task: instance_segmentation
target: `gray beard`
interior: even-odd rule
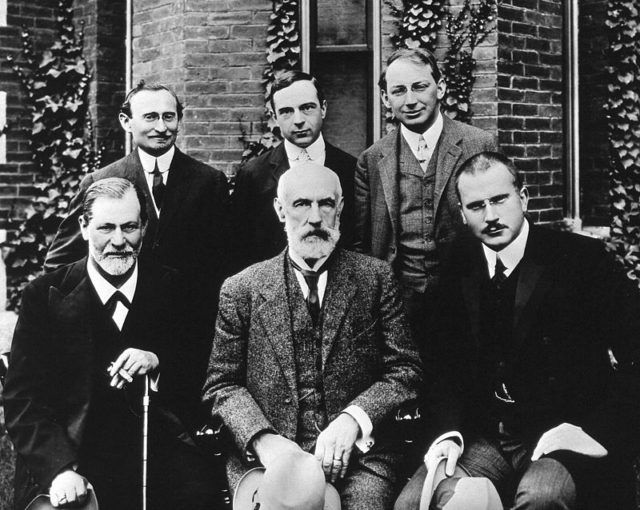
[[[325,240],[316,236],[312,236],[302,239],[297,235],[291,232],[285,223],[285,230],[287,235],[288,243],[292,251],[304,259],[318,259],[327,257],[334,251],[340,236],[339,228],[329,228],[325,227],[324,229],[329,235],[329,239]]]
[[[131,253],[128,257],[124,258],[118,257],[117,258],[106,256],[108,257],[95,258],[96,261],[101,268],[103,270],[108,274],[114,276],[119,276],[124,274],[132,268],[137,258],[137,254]]]

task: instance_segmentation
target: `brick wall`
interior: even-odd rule
[[[9,127],[7,131],[7,164],[0,164],[0,228],[6,228],[9,215],[19,216],[24,207],[30,203],[30,198],[33,192],[33,168],[28,140],[23,130],[31,125],[29,112],[25,109],[22,89],[18,79],[4,61],[6,56],[12,56],[17,58],[18,63],[22,62],[20,55],[22,47],[20,35],[22,26],[27,27],[36,38],[35,50],[48,48],[54,32],[54,10],[57,4],[57,0],[43,0],[36,2],[28,0],[8,1],[7,12],[7,27],[0,27],[0,90],[7,92],[7,119]]]
[[[122,157],[124,153],[124,134],[118,121],[118,111],[124,97],[125,57],[125,16],[126,0],[84,0],[74,2],[74,16],[77,28],[84,22],[84,54],[93,74],[89,95],[91,118],[94,130],[94,139],[97,147],[104,147],[102,158],[103,165]]]
[[[170,83],[185,100],[186,112],[178,144],[192,156],[208,162],[229,174],[233,172],[243,150],[243,145],[240,140],[240,122],[248,131],[259,132],[264,103],[260,82],[265,63],[266,31],[272,4],[270,0],[189,0],[160,3],[155,0],[138,0],[134,5],[134,81],[144,77]]]
[[[523,171],[530,196],[530,207],[534,221],[551,222],[562,220],[564,205],[563,142],[562,45],[562,0],[505,0],[498,3],[498,87],[497,91],[498,109],[498,136],[501,149],[514,160],[518,168]]]

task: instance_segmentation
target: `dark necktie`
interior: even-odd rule
[[[500,289],[502,284],[504,283],[508,276],[505,273],[506,268],[501,260],[498,255],[496,258],[495,270],[494,275],[492,279],[492,283],[496,289]]]
[[[157,160],[156,158],[155,166],[152,175],[153,175],[152,192],[156,206],[160,210],[162,207],[165,189],[165,185],[163,181],[162,174],[159,170]]]
[[[309,292],[306,300],[307,306],[313,322],[314,327],[316,325],[320,314],[320,303],[318,289],[318,281],[321,274],[327,270],[329,261],[331,258],[330,256],[321,267],[316,271],[311,271],[303,268],[290,258],[291,265],[302,274],[309,289]]]
[[[118,290],[113,293],[104,306],[108,313],[110,317],[114,317],[113,316],[118,302],[122,303],[128,310],[130,307],[130,303],[128,299],[124,295],[121,291]]]

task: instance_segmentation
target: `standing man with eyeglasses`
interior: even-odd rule
[[[82,238],[79,223],[85,193],[92,183],[108,177],[121,177],[136,183],[145,195],[148,221],[140,257],[144,260],[149,259],[179,271],[187,289],[188,306],[182,319],[189,329],[184,333],[189,337],[190,348],[178,351],[173,355],[191,369],[187,377],[178,383],[188,389],[184,407],[191,410],[190,426],[193,432],[201,427],[205,418],[200,407],[200,394],[213,333],[219,289],[228,272],[229,250],[229,197],[227,180],[223,172],[213,168],[185,154],[175,146],[183,115],[183,106],[176,94],[166,85],[142,81],[126,95],[120,110],[119,120],[124,130],[132,135],[135,148],[129,155],[85,177],[81,183],[78,194],[71,202],[69,214],[62,223],[47,255],[45,269],[50,271],[83,258],[87,253],[87,247]]]
[[[421,337],[428,326],[428,312],[432,307],[432,293],[438,279],[441,257],[461,227],[452,175],[464,160],[483,150],[495,150],[495,142],[489,133],[449,118],[440,112],[440,103],[445,96],[446,86],[434,56],[425,49],[399,49],[390,56],[380,82],[382,101],[401,125],[359,155],[355,178],[355,249],[390,262],[401,284],[404,298],[416,340],[421,348]]]
[[[276,197],[278,180],[287,170],[305,162],[311,162],[328,167],[338,175],[341,183],[345,203],[340,226],[341,236],[341,246],[349,247],[352,241],[353,227],[353,178],[356,162],[355,158],[325,141],[322,132],[323,121],[327,112],[327,104],[319,83],[312,75],[299,71],[288,71],[281,74],[272,85],[269,97],[269,103],[284,141],[278,146],[246,164],[238,172],[232,198],[235,224],[234,233],[238,242],[234,267],[239,270],[253,263],[265,260],[278,254],[287,245],[286,237],[273,211],[273,201]]]

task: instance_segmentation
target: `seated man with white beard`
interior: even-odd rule
[[[85,194],[80,223],[82,235],[89,246],[89,257],[33,280],[24,290],[19,318],[13,338],[10,365],[3,394],[7,429],[17,451],[15,508],[24,508],[36,494],[48,493],[53,506],[71,507],[86,498],[88,482],[92,484],[102,510],[137,510],[141,507],[142,399],[145,375],[150,376],[152,391],[149,431],[149,507],[156,509],[212,509],[215,499],[214,471],[187,437],[182,418],[183,385],[184,371],[191,370],[176,363],[174,352],[189,347],[178,329],[182,301],[176,273],[138,259],[147,220],[144,194],[133,184],[124,178],[106,178],[91,185]]]
[[[289,247],[277,257],[252,266],[227,280],[222,289],[216,329],[203,399],[228,427],[235,443],[227,458],[227,473],[232,489],[247,470],[256,465],[266,467],[282,464],[282,456],[296,457],[302,450],[314,454],[329,482],[334,483],[340,494],[343,509],[383,510],[392,507],[397,488],[400,447],[394,443],[394,417],[398,408],[416,399],[422,373],[419,357],[410,336],[396,282],[388,263],[338,248],[340,214],[343,203],[339,178],[330,169],[308,162],[286,172],[279,180],[275,210],[286,231]]]

